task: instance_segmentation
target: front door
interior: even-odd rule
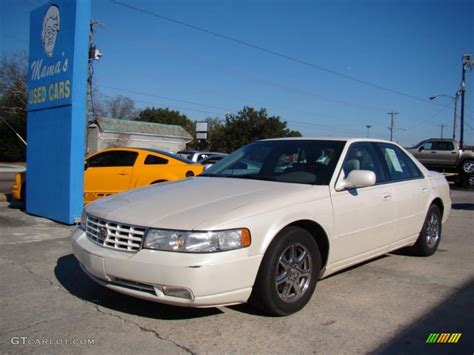
[[[376,184],[372,186],[342,191],[332,191],[331,195],[334,214],[334,237],[330,262],[337,269],[353,264],[372,255],[380,254],[381,251],[386,250],[395,237],[394,227],[396,212],[393,187],[385,182],[388,178],[373,144],[368,142],[359,142],[351,145],[345,159],[339,179],[346,177],[353,170],[369,170],[374,172],[376,176]]]
[[[114,150],[97,154],[89,158],[86,163],[86,167],[84,179],[84,194],[86,203],[98,198],[129,189],[133,171],[133,166],[136,160],[138,154],[137,152],[121,150]]]

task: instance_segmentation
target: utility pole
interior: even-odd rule
[[[87,105],[85,121],[85,156],[87,156],[89,152],[89,124],[96,120],[96,116],[95,111],[93,97],[94,94],[92,89],[93,81],[93,75],[94,71],[93,66],[94,61],[97,61],[101,58],[102,54],[99,50],[94,43],[94,27],[102,25],[99,21],[92,19],[89,25],[89,45],[88,62],[87,85]],[[89,120],[89,116],[90,110],[92,113],[92,120]]]
[[[397,112],[391,111],[393,112],[386,113],[391,116],[390,122],[390,126],[388,128],[390,132],[390,141],[394,140],[393,139],[393,134],[395,126],[394,123],[394,116],[398,114],[398,112]]]
[[[457,120],[457,115],[458,101],[459,95],[462,93],[460,92],[462,91],[458,90],[455,95],[454,104],[455,102],[454,111],[453,129],[453,140],[457,139],[456,138]]]
[[[373,126],[369,125],[366,125],[367,131],[367,138],[371,137],[370,136],[370,128]]]
[[[464,116],[465,96],[466,86],[465,79],[465,75],[466,71],[472,69],[474,62],[472,59],[472,56],[468,54],[464,54],[463,56],[462,67],[462,73],[461,90],[460,88],[461,94],[461,102],[460,133],[460,142],[459,140],[460,149],[464,149]]]
[[[443,138],[444,127],[448,127],[446,126],[448,125],[442,124],[438,126],[441,127],[441,138]]]

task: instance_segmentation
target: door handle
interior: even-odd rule
[[[436,154],[438,152],[434,151],[431,151],[431,154]]]
[[[457,154],[459,153],[455,151],[454,151],[450,153],[454,155]]]
[[[126,172],[119,172],[118,175],[124,176],[129,174]]]
[[[427,192],[428,190],[428,188],[422,188],[421,191],[423,192]]]
[[[386,194],[382,196],[385,201],[391,200],[392,196],[390,194]]]

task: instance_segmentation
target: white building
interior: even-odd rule
[[[191,135],[180,126],[128,120],[107,118],[98,118],[95,124],[91,124],[88,129],[88,154],[108,148],[119,147],[153,148],[172,152],[176,152],[185,149],[187,144],[193,139]]]

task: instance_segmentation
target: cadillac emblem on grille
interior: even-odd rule
[[[98,231],[97,236],[100,241],[104,242],[107,237],[107,228],[104,227],[100,227]]]

